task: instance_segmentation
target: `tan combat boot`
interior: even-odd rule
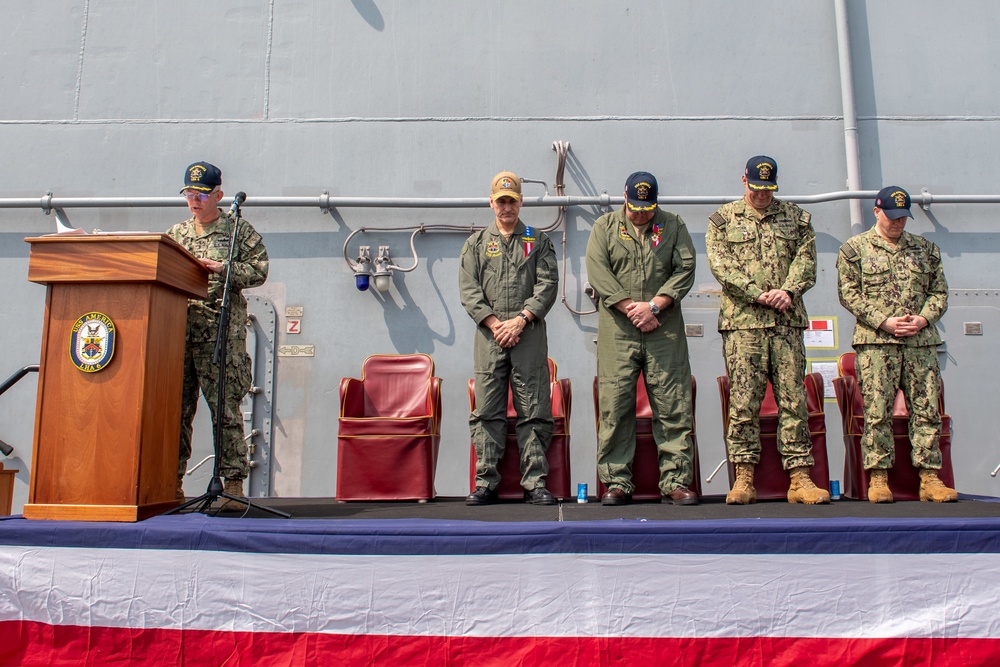
[[[830,502],[830,496],[829,492],[816,486],[810,478],[810,468],[806,466],[800,466],[789,471],[790,479],[790,485],[787,495],[788,503],[817,504],[826,504]]]
[[[919,497],[921,501],[946,502],[956,502],[958,499],[957,491],[946,486],[939,478],[936,470],[930,469],[920,469],[919,474],[921,481],[919,491]]]
[[[733,487],[726,497],[726,503],[730,505],[744,505],[756,502],[757,496],[753,483],[755,466],[750,463],[735,463],[735,481]]]
[[[870,503],[892,503],[894,500],[890,489],[888,485],[888,470],[884,469],[869,469],[870,480],[868,491],[868,498]]]
[[[236,498],[245,498],[243,489],[244,485],[244,480],[227,478],[224,482],[223,493]],[[225,498],[219,497],[213,504],[213,509],[235,511],[246,507],[246,505]]]

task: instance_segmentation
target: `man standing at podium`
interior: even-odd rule
[[[234,219],[217,207],[223,195],[221,170],[208,162],[196,162],[187,168],[182,192],[193,217],[170,228],[167,233],[190,252],[209,272],[208,299],[189,299],[187,322],[177,492],[178,499],[184,499],[182,481],[192,450],[193,423],[200,389],[208,402],[214,428],[220,417],[217,413],[219,369],[213,360],[219,323],[219,308],[223,294],[233,232]],[[221,444],[219,474],[225,479],[224,493],[236,497],[244,497],[243,485],[248,473],[247,447],[245,442],[240,404],[250,387],[252,378],[250,358],[246,350],[247,303],[241,290],[262,285],[267,277],[270,262],[262,238],[247,221],[240,219],[233,258],[231,284],[229,333],[227,343],[227,374]]]

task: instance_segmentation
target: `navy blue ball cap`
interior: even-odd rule
[[[778,169],[776,161],[772,158],[764,155],[759,155],[753,157],[748,160],[745,170],[745,174],[748,186],[754,190],[765,190],[778,191],[777,176]]]
[[[906,190],[898,186],[888,186],[881,189],[876,196],[875,206],[881,209],[889,220],[896,220],[903,217],[912,217],[910,210],[911,204],[911,198]]]
[[[222,181],[221,169],[207,162],[202,161],[194,163],[187,167],[184,180],[185,185],[181,192],[188,190],[194,190],[202,192],[210,192],[221,185]]]
[[[658,196],[658,184],[656,179],[651,173],[641,171],[632,173],[627,179],[625,192],[628,208],[633,211],[648,211],[656,209]]]

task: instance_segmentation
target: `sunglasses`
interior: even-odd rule
[[[186,191],[182,193],[185,198],[189,201],[194,201],[196,200],[204,202],[209,200],[210,196],[215,193],[214,189],[212,192],[206,193],[191,191]]]

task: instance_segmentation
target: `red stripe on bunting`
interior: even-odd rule
[[[547,664],[600,666],[682,664],[704,667],[780,667],[836,665],[841,666],[971,667],[996,665],[1000,649],[1000,639],[974,638],[892,638],[866,639],[749,637],[745,638],[446,637],[318,634],[312,633],[263,633],[66,626],[56,626],[34,622],[0,621],[0,664],[55,667],[63,665],[195,665],[292,667],[319,664],[370,665],[374,664],[475,666],[479,667]]]

